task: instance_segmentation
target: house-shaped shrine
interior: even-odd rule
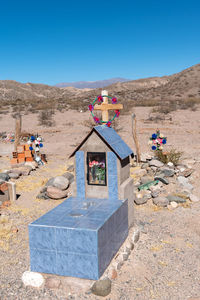
[[[112,200],[123,200],[128,199],[129,227],[133,225],[133,180],[130,176],[130,156],[133,156],[133,152],[112,127],[111,129],[105,125],[98,125],[100,126],[95,126],[75,150],[70,157],[75,156],[74,166],[75,164],[75,179],[73,191],[73,196],[89,198],[96,198]]]
[[[129,157],[133,152],[115,131],[115,130],[104,125],[94,127],[91,131],[71,155],[75,157],[75,180],[73,190],[73,196],[67,199],[62,203],[29,225],[30,262],[32,271],[84,278],[97,280],[101,276],[120,247],[128,235],[128,229],[133,223],[133,181],[130,177]]]

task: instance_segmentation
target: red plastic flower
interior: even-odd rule
[[[89,110],[92,111],[94,110],[94,107],[91,103],[88,107]]]
[[[102,96],[98,96],[97,99],[99,103],[103,102],[103,97]]]
[[[98,125],[100,122],[99,118],[95,117],[94,116],[94,120]]]
[[[111,121],[109,121],[106,123],[107,127],[110,127],[111,125]]]
[[[113,104],[117,103],[117,99],[118,98],[114,97],[112,99],[112,104]]]
[[[119,117],[120,113],[120,111],[119,110],[115,110],[116,117]]]

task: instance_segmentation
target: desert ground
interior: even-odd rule
[[[156,299],[163,300],[173,300],[200,299],[200,201],[186,206],[180,206],[171,212],[166,208],[156,208],[151,201],[141,206],[135,205],[135,224],[140,224],[144,229],[136,246],[118,273],[116,279],[112,281],[112,293],[105,299],[144,300]],[[7,233],[1,236],[0,247],[0,299],[4,300],[49,299],[103,299],[88,292],[84,293],[72,289],[67,285],[57,289],[50,289],[46,288],[38,289],[23,286],[21,279],[22,274],[29,269],[28,224],[63,201],[59,200],[40,200],[36,198],[41,188],[49,178],[64,173],[66,169],[73,161],[68,159],[69,156],[90,130],[86,125],[91,116],[89,112],[70,111],[58,112],[54,115],[55,126],[47,127],[38,125],[37,114],[24,115],[22,121],[22,130],[27,132],[40,134],[44,140],[44,146],[43,151],[47,156],[48,163],[32,172],[30,176],[21,176],[16,182],[18,198],[16,202],[7,207],[0,208],[0,212],[7,226]],[[197,196],[200,197],[200,106],[195,110],[181,110],[170,113],[170,117],[156,122],[148,120],[151,108],[145,107],[138,107],[133,109],[127,115],[121,115],[117,121],[120,135],[129,146],[136,152],[131,130],[131,114],[135,112],[137,119],[137,133],[142,154],[152,153],[148,144],[149,137],[158,129],[167,137],[166,151],[172,148],[183,152],[182,159],[195,159],[192,181]],[[9,162],[14,148],[13,144],[0,141],[0,173],[10,167]],[[10,114],[0,116],[0,132],[14,132],[15,121]]]

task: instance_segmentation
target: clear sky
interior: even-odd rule
[[[0,0],[0,80],[10,79],[22,82],[44,83],[52,85],[61,82],[86,81],[92,81],[118,77],[133,79],[155,76],[170,75],[200,62],[200,1],[188,0],[177,1],[165,0],[131,0],[106,0],[58,1],[44,0],[21,0]]]

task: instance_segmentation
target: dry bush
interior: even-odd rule
[[[54,112],[53,110],[41,110],[38,115],[38,117],[39,125],[49,127],[55,126],[55,122],[53,118]]]
[[[179,103],[180,109],[187,109],[196,110],[196,106],[200,104],[200,99],[198,98],[188,98],[186,99],[185,99],[179,102],[181,103]]]
[[[150,99],[146,100],[148,99],[144,99],[142,100],[136,101],[134,104],[134,106],[145,107],[153,107],[158,105],[159,104],[159,100],[157,99]]]
[[[168,152],[164,152],[160,150],[157,150],[155,153],[156,157],[162,162],[165,164],[169,163],[167,162],[172,162],[175,166],[179,163],[180,159],[183,154],[184,153],[176,150],[176,149],[172,149]]]

